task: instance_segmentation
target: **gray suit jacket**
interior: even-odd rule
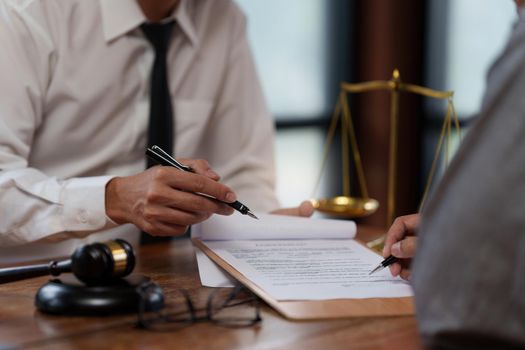
[[[434,192],[429,203],[423,211],[418,251],[414,263],[413,282],[416,298],[417,315],[421,332],[427,343],[433,346],[456,348],[501,348],[525,345],[525,19],[520,19],[516,25],[507,47],[488,73],[487,88],[479,119],[464,141],[443,179]],[[474,338],[476,345],[470,342]]]

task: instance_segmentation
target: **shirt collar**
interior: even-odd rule
[[[134,30],[147,20],[140,7],[136,1],[124,0],[99,0],[101,8],[104,34],[107,43]],[[175,19],[181,29],[185,34],[193,45],[198,45],[198,39],[194,23],[189,11],[189,5],[187,0],[181,0],[171,17]]]

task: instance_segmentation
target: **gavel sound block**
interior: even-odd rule
[[[145,283],[152,283],[147,277],[139,275],[130,275],[135,266],[135,257],[132,246],[124,240],[117,240],[91,244],[79,247],[73,254],[70,259],[43,264],[0,269],[0,284],[46,275],[58,276],[63,273],[72,272],[76,278],[70,276],[60,279],[53,279],[39,289],[35,298],[35,306],[41,311],[46,313],[70,315],[109,315],[117,313],[137,312],[140,296],[136,288]],[[160,310],[164,305],[163,293],[158,285],[149,286],[145,302],[146,310]]]

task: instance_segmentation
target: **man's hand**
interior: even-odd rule
[[[183,234],[189,226],[205,220],[213,214],[230,215],[234,212],[232,208],[218,201],[194,194],[197,192],[209,195],[226,202],[233,202],[237,199],[235,193],[228,187],[217,182],[220,178],[210,167],[206,161],[200,160],[183,160],[183,163],[192,167],[196,173],[183,172],[172,167],[155,166],[145,171],[133,176],[113,178],[106,186],[106,212],[109,218],[120,224],[133,223],[142,230],[154,236],[170,236]]]
[[[270,213],[272,214],[281,215],[294,216],[305,217],[309,217],[313,215],[314,210],[313,206],[310,201],[304,201],[299,205],[301,206],[290,208],[284,208],[278,209]]]
[[[417,242],[416,232],[419,226],[419,214],[415,214],[411,215],[403,216],[397,218],[392,225],[386,235],[385,246],[383,250],[383,256],[386,257],[392,255],[400,259],[398,261],[390,266],[390,270],[393,276],[400,276],[404,279],[409,279],[411,271],[410,272],[411,259],[415,253]]]

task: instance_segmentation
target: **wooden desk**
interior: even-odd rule
[[[51,316],[39,313],[32,304],[37,290],[49,278],[43,277],[0,286],[0,350],[4,347],[35,347],[41,349],[82,348],[89,349],[128,349],[133,348],[156,349],[250,349],[377,349],[422,349],[414,317],[376,318],[361,318],[330,321],[292,322],[286,320],[264,305],[262,312],[263,322],[258,326],[247,329],[229,329],[205,323],[196,324],[174,332],[160,333],[134,328],[136,316],[120,316],[101,318]],[[167,245],[154,245],[142,247],[138,253],[139,261],[138,272],[149,276],[163,288],[168,304],[170,300],[170,292],[175,288],[182,288],[190,291],[195,300],[204,304],[210,289],[201,287],[192,245],[189,240],[179,240]],[[367,241],[377,236],[377,230],[359,228],[358,238]]]

